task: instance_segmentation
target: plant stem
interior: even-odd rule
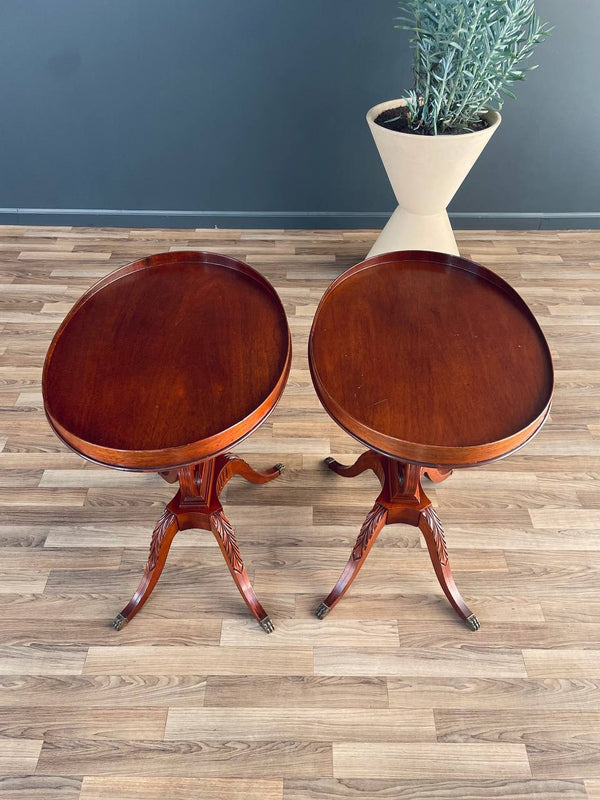
[[[501,45],[505,45],[505,38],[506,32],[512,23],[515,13],[515,9],[511,9],[501,29],[500,33],[497,37],[484,63],[479,70],[480,74],[485,74],[491,63],[492,59],[499,50]],[[463,102],[457,110],[453,118],[453,123],[460,119],[465,109],[468,105],[477,87],[477,81],[474,80],[471,87],[467,93]]]

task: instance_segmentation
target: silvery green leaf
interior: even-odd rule
[[[411,95],[405,94],[409,106],[412,127],[430,133],[441,133],[449,128],[468,129],[477,121],[480,109],[494,103],[500,107],[502,93],[514,98],[513,93],[506,90],[507,85],[523,80],[532,67],[523,63],[533,55],[535,47],[549,35],[551,28],[541,23],[535,12],[534,0],[400,0],[397,27],[411,31],[410,44],[413,55],[414,88]]]

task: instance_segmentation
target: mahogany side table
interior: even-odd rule
[[[134,596],[112,623],[117,630],[134,617],[149,597],[162,572],[172,540],[178,531],[196,527],[213,532],[233,579],[252,614],[267,633],[274,629],[270,619],[254,593],[231,525],[218,498],[229,478],[238,475],[253,483],[264,483],[278,477],[284,466],[279,464],[261,473],[227,451],[250,434],[267,418],[282,394],[290,368],[291,340],[283,305],[268,280],[241,261],[221,255],[199,252],[175,252],[155,255],[128,264],[97,282],[75,305],[57,331],[48,351],[42,376],[45,412],[53,429],[67,445],[89,461],[123,470],[157,472],[169,483],[179,482],[179,489],[154,528],[145,573]]]
[[[357,574],[384,525],[404,522],[418,527],[423,534],[438,581],[453,608],[472,630],[478,630],[479,622],[458,591],[453,578],[442,524],[422,486],[423,474],[436,483],[449,478],[453,469],[477,466],[503,458],[524,445],[539,431],[550,411],[554,380],[550,350],[532,313],[516,291],[490,270],[460,257],[424,251],[404,251],[375,256],[347,270],[326,290],[315,315],[309,341],[309,363],[315,388],[325,410],[350,435],[370,448],[349,468],[328,457],[325,464],[340,476],[353,477],[370,468],[380,479],[382,490],[365,520],[342,575],[316,613],[321,619],[339,602]]]

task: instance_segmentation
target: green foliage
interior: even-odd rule
[[[442,134],[449,129],[470,130],[486,106],[501,109],[503,94],[516,99],[508,87],[515,82],[524,80],[526,72],[536,67],[523,65],[532,55],[536,46],[549,34],[550,29],[541,23],[535,12],[534,0],[399,0],[400,14],[397,27],[411,32],[411,46],[414,56],[413,67],[415,82],[414,88],[406,94],[410,129],[428,134]]]

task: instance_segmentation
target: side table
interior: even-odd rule
[[[233,578],[249,610],[267,633],[273,630],[272,622],[253,591],[233,530],[218,499],[228,480],[237,474],[254,483],[266,483],[281,474],[282,464],[261,473],[227,450],[242,441],[268,417],[283,392],[291,362],[291,339],[282,303],[270,283],[244,262],[221,255],[199,252],[170,252],[151,256],[121,267],[98,282],[77,302],[59,328],[49,348],[42,375],[45,413],[56,434],[71,448],[91,462],[123,470],[157,472],[168,482],[180,484],[176,495],[166,507],[153,532],[147,564],[139,588],[112,624],[118,630],[137,614],[150,595],[161,574],[175,533],[193,527],[213,532]]]
[[[326,290],[315,315],[309,341],[309,362],[315,389],[326,411],[345,431],[369,448],[350,468],[328,457],[327,466],[339,475],[353,477],[370,468],[379,478],[382,490],[363,524],[342,576],[316,612],[321,619],[340,601],[359,571],[383,526],[399,522],[417,526],[423,534],[437,578],[452,607],[472,630],[480,627],[476,616],[465,603],[453,580],[443,526],[422,485],[423,473],[436,483],[448,479],[453,469],[477,466],[503,458],[523,446],[538,432],[549,414],[554,382],[551,356],[545,338],[528,306],[506,282],[484,267],[456,256],[423,251],[405,251],[375,256],[347,270]]]

